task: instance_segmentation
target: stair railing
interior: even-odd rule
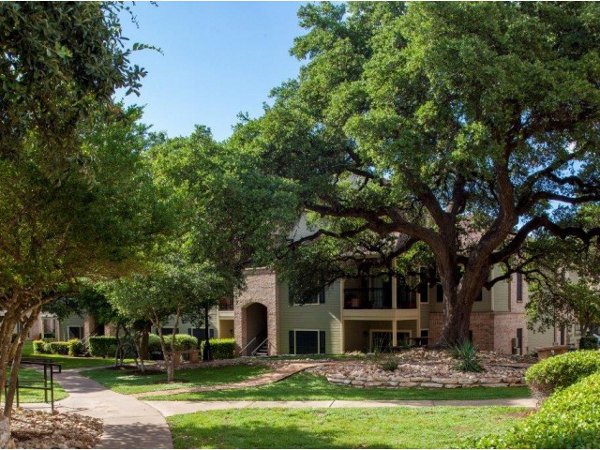
[[[257,337],[255,337],[247,343],[240,351],[240,356],[244,356],[244,353],[247,348],[255,341],[256,341]]]
[[[268,345],[268,337],[264,339],[251,353],[252,356],[255,356],[258,351],[262,348],[264,344],[267,344],[267,349],[269,348]]]

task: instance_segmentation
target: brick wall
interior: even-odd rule
[[[234,334],[238,351],[244,348],[246,345],[254,336],[249,336],[247,308],[254,303],[259,303],[266,307],[267,311],[267,332],[269,340],[269,354],[277,354],[278,350],[277,328],[278,324],[277,295],[276,276],[274,272],[270,270],[261,268],[251,269],[246,271],[246,288],[236,296],[234,303]]]
[[[472,331],[474,344],[478,349],[488,351],[493,350],[501,353],[508,354],[512,354],[512,339],[516,337],[516,332],[517,328],[523,328],[523,349],[527,348],[527,334],[526,319],[524,313],[472,312],[471,317],[470,328]],[[429,329],[430,343],[435,343],[441,335],[443,324],[443,314],[431,312],[429,318]]]

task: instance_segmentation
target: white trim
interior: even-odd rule
[[[300,329],[295,328],[290,330],[293,331],[294,335],[294,355],[297,355],[297,338],[296,333],[297,331],[312,332],[316,332],[317,334],[317,353],[315,354],[321,354],[320,350],[321,346],[320,339],[320,335],[321,331],[325,331],[326,330],[314,329]]]

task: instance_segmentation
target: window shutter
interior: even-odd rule
[[[326,352],[325,333],[325,331],[319,331],[319,339],[320,343],[319,352],[321,354],[325,354]]]
[[[325,288],[324,288],[318,293],[319,304],[324,304],[325,302]]]
[[[291,330],[289,332],[289,354],[295,354],[294,347],[295,342],[294,341],[294,332],[295,331]]]

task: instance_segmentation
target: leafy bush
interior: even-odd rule
[[[547,358],[532,366],[526,372],[525,377],[528,384],[534,393],[538,395],[545,396],[549,395],[553,392],[567,387],[587,376],[600,371],[600,352],[591,350],[581,350]]]
[[[600,448],[600,409],[598,399],[600,399],[600,372],[587,377],[573,385],[553,394],[542,406],[538,412],[528,417],[504,435],[498,436],[493,435],[480,439],[475,445],[480,448]]]
[[[581,349],[597,349],[598,347],[598,341],[596,337],[592,335],[587,335],[580,338],[579,347]]]
[[[34,340],[32,344],[33,344],[33,349],[35,354],[43,354],[47,353],[45,350],[45,346],[46,342],[42,340]]]
[[[457,360],[456,369],[465,372],[481,372],[484,370],[479,361],[477,355],[477,350],[470,341],[466,341],[461,344],[453,347],[452,351],[453,355]]]
[[[65,341],[56,341],[52,342],[49,342],[47,348],[45,345],[44,349],[49,349],[49,353],[53,354],[66,355],[69,353],[69,343]]]
[[[394,358],[387,358],[382,362],[380,363],[380,367],[385,371],[393,372],[394,371],[398,368],[398,361]]]
[[[94,336],[89,338],[89,351],[92,356],[97,357],[101,357],[114,356],[116,352],[117,345],[117,341],[116,337],[108,336]]]
[[[235,356],[235,340],[231,338],[225,339],[211,339],[209,340],[211,348],[212,354],[213,359],[217,360],[224,359],[233,359]],[[201,348],[201,354],[203,354],[205,341],[202,341]]]
[[[75,338],[68,340],[68,355],[71,356],[82,356],[84,355],[86,350],[85,347],[84,343],[80,340]]]
[[[174,339],[174,347],[176,351],[184,351],[193,349],[197,347],[198,342],[197,338],[190,335],[184,334],[175,334]],[[169,337],[165,336],[165,342],[168,347],[170,346],[173,339],[171,335],[167,336]]]
[[[182,351],[191,350],[197,347],[197,340],[195,337],[185,334],[175,334],[175,351]],[[155,334],[149,334],[148,347],[148,352],[153,356],[162,358],[163,356],[159,336]],[[172,341],[172,335],[163,335],[167,349],[169,349]]]

